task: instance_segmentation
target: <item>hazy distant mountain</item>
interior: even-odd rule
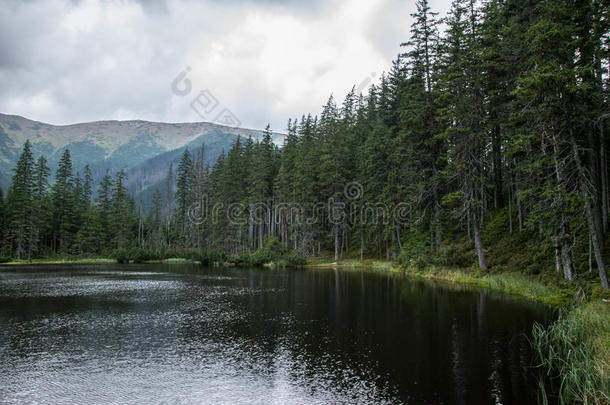
[[[228,127],[205,122],[191,123],[162,123],[143,121],[102,121],[61,126],[52,125],[30,120],[19,116],[0,114],[0,186],[6,190],[12,175],[12,169],[16,163],[23,145],[28,138],[32,144],[35,158],[42,154],[49,160],[50,166],[54,174],[60,156],[66,148],[70,149],[75,171],[80,171],[87,162],[91,166],[96,183],[107,170],[113,172],[122,168],[128,171],[130,191],[139,194],[165,177],[169,162],[177,160],[187,146],[190,150],[199,149],[204,142],[207,162],[213,162],[223,150],[227,150],[238,136],[260,138],[262,131]],[[274,141],[280,145],[284,135],[274,133]]]

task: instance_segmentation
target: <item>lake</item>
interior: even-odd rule
[[[448,404],[536,404],[538,383],[532,366],[537,360],[528,342],[533,322],[547,323],[553,318],[550,309],[521,299],[391,274],[361,269],[336,270],[330,269],[283,270],[205,268],[193,265],[158,265],[32,266],[0,267],[0,403],[167,404],[227,403],[262,404],[363,403]]]

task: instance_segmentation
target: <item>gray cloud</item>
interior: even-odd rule
[[[59,124],[106,119],[142,119],[173,122],[202,120],[189,106],[200,90],[209,89],[223,107],[229,108],[246,127],[261,128],[269,121],[278,130],[283,129],[287,118],[310,112],[316,113],[331,92],[339,97],[374,72],[386,71],[399,49],[397,45],[408,37],[414,2],[397,0],[337,0],[325,1],[233,0],[200,2],[185,0],[124,1],[104,0],[46,0],[22,2],[0,1],[0,112],[22,115],[33,119]],[[188,66],[192,68],[189,74],[193,89],[189,95],[181,97],[171,92],[171,81]],[[437,0],[446,9],[447,0]]]

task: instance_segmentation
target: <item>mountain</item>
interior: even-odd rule
[[[87,163],[91,167],[94,179],[97,183],[107,170],[114,172],[123,168],[128,172],[130,190],[135,194],[140,194],[153,185],[157,184],[165,175],[170,162],[176,162],[186,146],[192,150],[200,148],[202,143],[205,145],[206,161],[213,163],[223,150],[227,151],[238,136],[258,139],[262,138],[262,131],[229,127],[206,122],[186,123],[162,123],[137,120],[129,121],[103,121],[57,126],[27,119],[21,116],[0,114],[0,187],[6,190],[12,176],[12,169],[16,163],[24,143],[29,139],[32,144],[35,157],[45,155],[54,173],[59,159],[67,147],[71,152],[74,170],[80,172]],[[273,133],[274,142],[280,145],[283,141],[283,134]]]

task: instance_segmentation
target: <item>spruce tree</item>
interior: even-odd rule
[[[6,247],[5,246],[5,239],[7,220],[7,215],[6,202],[4,196],[4,191],[0,186],[0,256],[4,256]]]
[[[454,0],[447,24],[447,34],[443,42],[442,68],[439,77],[440,97],[443,108],[438,115],[444,120],[446,127],[444,135],[448,141],[447,160],[450,164],[447,168],[448,180],[456,185],[457,193],[454,197],[459,197],[462,203],[456,211],[458,217],[463,216],[472,223],[476,252],[480,269],[487,268],[481,233],[482,218],[484,213],[485,174],[484,169],[486,157],[487,134],[485,122],[487,115],[484,109],[484,103],[481,85],[482,79],[481,62],[478,44],[478,16],[472,0]]]
[[[50,170],[44,157],[40,156],[37,161],[34,171],[33,204],[31,238],[32,242],[30,250],[30,255],[40,250],[40,240],[42,235],[50,222],[49,214],[49,204],[48,200],[49,182]]]
[[[11,185],[8,192],[7,204],[8,218],[8,233],[9,243],[18,259],[29,255],[32,250],[32,236],[31,232],[33,225],[32,220],[34,181],[34,159],[32,153],[30,140],[27,140],[25,144],[15,168]]]
[[[100,231],[98,222],[96,212],[92,203],[92,195],[93,179],[89,165],[86,165],[83,170],[83,175],[82,186],[77,194],[78,208],[80,223],[79,229],[76,238],[81,252],[86,253],[96,253],[99,249],[97,235]]]
[[[52,188],[53,214],[53,239],[56,252],[65,253],[70,252],[74,239],[76,223],[75,222],[75,206],[74,183],[71,158],[69,150],[65,149],[60,159],[55,178],[55,182]]]
[[[135,216],[133,199],[129,194],[124,183],[127,179],[127,175],[124,170],[120,170],[116,173],[112,191],[112,198],[111,202],[112,212],[111,228],[114,236],[113,241],[113,247],[120,249],[125,248],[132,244],[134,240]]]
[[[432,237],[432,245],[438,252],[441,244],[441,196],[439,170],[439,158],[443,149],[437,136],[439,131],[435,126],[435,87],[438,51],[438,13],[431,11],[429,0],[417,0],[416,5],[416,11],[412,16],[414,20],[411,29],[411,39],[401,45],[407,49],[404,55],[409,67],[409,83],[407,83],[410,99],[404,101],[399,115],[404,123],[401,125],[403,142],[416,147],[412,157],[421,162],[423,178],[420,178],[416,200],[427,205],[429,200],[433,214],[430,225]]]
[[[166,191],[165,205],[166,203],[165,212],[165,229],[166,245],[171,246],[173,238],[172,231],[172,217],[173,195],[174,191],[173,190],[173,162],[170,162],[166,179]]]
[[[192,157],[187,147],[183,153],[177,169],[176,177],[176,190],[175,197],[176,205],[175,209],[176,227],[179,233],[178,237],[183,247],[187,246],[190,233],[188,232],[189,222],[187,217],[189,209],[194,201],[193,197],[194,175],[194,167]]]
[[[156,188],[152,197],[152,208],[150,214],[151,218],[149,222],[150,234],[150,242],[154,251],[159,254],[163,246],[163,202],[161,193],[158,187]]]
[[[276,175],[277,165],[274,145],[272,141],[272,135],[270,125],[267,125],[263,134],[263,139],[254,146],[252,154],[251,166],[249,174],[249,184],[248,188],[250,205],[257,210],[253,214],[257,220],[255,224],[257,239],[257,247],[262,247],[265,235],[271,232],[272,228],[271,218],[271,214],[273,210],[273,193],[274,179]],[[227,166],[230,170],[232,168],[228,165],[232,162],[227,158]]]
[[[107,170],[100,182],[96,200],[97,204],[96,208],[97,226],[99,229],[99,236],[97,244],[99,250],[110,249],[113,236],[113,232],[111,224],[113,207],[112,204],[112,189],[113,185],[112,178],[108,170]]]

